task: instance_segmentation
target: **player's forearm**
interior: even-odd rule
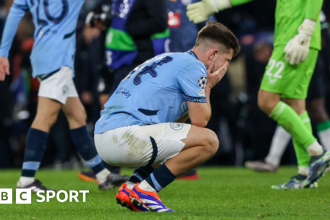
[[[206,121],[208,122],[210,120],[212,112],[211,107],[210,98],[211,88],[207,86],[205,88],[205,94],[208,108],[208,112],[207,110],[205,117],[206,115]]]
[[[191,121],[191,124],[196,126],[199,127],[205,127],[210,119],[211,115],[210,92],[211,88],[211,87],[206,86],[205,91],[205,93],[206,103],[187,102],[188,104],[188,114]]]
[[[307,0],[305,15],[305,18],[310,19],[314,21],[315,21],[319,18],[320,12],[322,8],[323,2],[323,0]]]
[[[12,44],[13,39],[16,33],[18,25],[19,25],[20,21],[24,15],[25,14],[25,10],[14,4],[13,4],[10,10],[10,12],[7,18],[1,42],[0,51],[0,56],[3,57],[8,57],[8,54]]]

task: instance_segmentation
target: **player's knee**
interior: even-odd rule
[[[78,109],[73,109],[70,111],[65,112],[66,115],[69,121],[74,121],[76,123],[84,125],[86,122],[87,116],[85,110],[82,108],[76,108]]]
[[[219,145],[219,140],[217,136],[214,131],[208,130],[207,142],[208,144],[206,145],[206,149],[210,156],[210,157],[214,156],[217,151],[218,151]]]
[[[58,113],[53,112],[55,113],[50,114],[38,113],[37,114],[35,118],[33,123],[33,127],[37,128],[40,127],[41,124],[43,128],[44,126],[50,129],[55,122],[56,122],[58,114]]]
[[[270,100],[265,99],[260,97],[258,97],[258,105],[260,109],[268,115],[270,115],[271,114],[273,110],[276,106],[277,103],[274,103]]]
[[[45,121],[45,123],[47,123],[50,128],[54,123],[55,123],[57,119],[57,115],[53,115],[49,117],[48,120]]]
[[[80,123],[85,124],[87,119],[87,115],[85,110],[83,108],[75,117],[76,121]]]

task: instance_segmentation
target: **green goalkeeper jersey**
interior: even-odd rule
[[[305,18],[306,4],[307,0],[277,0],[276,6],[275,19],[275,31],[274,46],[285,45],[296,35],[298,34],[298,28],[303,22]],[[320,50],[321,48],[321,38],[320,23],[319,16],[317,16],[316,26],[315,27],[310,44],[310,47]]]
[[[313,33],[311,42],[310,43],[310,47],[320,50],[321,46],[321,35],[320,26],[319,15],[322,5],[323,0],[313,0],[315,1],[307,0],[277,0],[275,16],[275,33],[274,46],[285,45],[296,35],[298,34],[298,28],[303,22],[305,18],[309,18],[316,21],[316,25]],[[245,3],[253,0],[230,0],[233,6],[239,5]]]

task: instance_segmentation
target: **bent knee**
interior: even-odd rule
[[[270,100],[264,99],[259,97],[258,100],[258,105],[261,110],[268,115],[270,115],[278,103],[279,102],[275,102]]]
[[[205,146],[207,150],[211,157],[215,155],[214,154],[218,151],[219,145],[219,140],[216,134],[216,133],[211,130],[208,129],[207,141],[207,145]]]
[[[57,119],[58,113],[51,114],[37,113],[37,114],[33,122],[34,125],[37,125],[37,127],[39,127],[38,125],[43,124],[44,125],[48,128],[51,128],[54,123],[55,123]]]
[[[258,105],[261,110],[268,115],[270,115],[274,109],[278,104],[280,101],[280,95],[262,90],[259,90],[258,97]]]
[[[69,111],[65,112],[65,114],[67,117],[69,121],[74,121],[75,123],[82,124],[82,125],[86,123],[87,117],[86,113],[84,109],[79,109],[81,110]]]

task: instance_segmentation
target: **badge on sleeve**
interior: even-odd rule
[[[198,86],[203,89],[205,89],[207,80],[207,76],[201,76],[198,80]]]

